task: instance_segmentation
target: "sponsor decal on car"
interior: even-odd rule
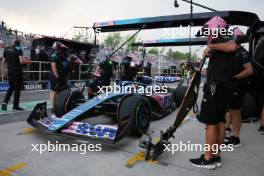
[[[101,138],[114,140],[115,137],[117,132],[117,126],[107,125],[96,125],[94,126],[88,123],[82,122],[74,122],[66,129],[62,130],[62,133],[68,133],[72,134],[85,136],[95,138]]]

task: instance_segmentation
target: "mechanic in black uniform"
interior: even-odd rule
[[[18,39],[14,41],[14,45],[8,47],[4,49],[4,60],[7,64],[8,74],[8,79],[9,87],[2,104],[2,110],[6,111],[7,109],[7,105],[14,90],[14,92],[13,110],[20,110],[18,111],[25,110],[19,106],[20,94],[21,89],[23,85],[23,64],[30,64],[30,60],[25,58],[23,55],[23,51],[21,45],[21,41]]]
[[[101,68],[101,73],[102,85],[107,86],[109,86],[111,82],[111,79],[113,75],[113,63],[110,56],[106,56],[106,59],[99,64],[100,70]]]
[[[133,58],[130,56],[126,56],[123,60],[121,64],[121,80],[124,81],[133,81],[134,77],[134,71],[132,67],[131,68],[131,63]]]
[[[230,42],[223,44],[214,44],[210,45],[211,49],[223,51],[228,52],[235,52],[236,50],[235,61],[233,71],[233,88],[230,102],[229,109],[230,118],[229,123],[232,122],[233,135],[231,137],[227,138],[228,140],[224,143],[229,144],[233,144],[234,147],[238,147],[241,146],[239,135],[241,127],[241,109],[243,102],[243,100],[247,92],[250,85],[250,76],[253,75],[253,67],[251,63],[251,60],[249,52],[244,48],[241,45],[241,44],[245,38],[245,37],[244,33],[237,27],[233,29],[234,41],[235,42]],[[229,125],[228,123],[227,126]]]
[[[53,107],[54,109],[54,99],[58,92],[68,87],[68,86],[67,82],[73,69],[74,64],[81,64],[81,61],[77,56],[73,55],[69,55],[67,51],[68,51],[68,47],[63,44],[63,43],[57,41],[53,43],[53,47],[54,51],[51,56],[51,61],[50,80],[50,88],[51,86],[50,100],[52,104],[52,108],[51,110],[52,114],[54,112]]]
[[[150,61],[148,59],[146,66],[145,68],[144,66],[145,74],[145,75],[150,76],[151,76],[151,69],[152,65]]]
[[[106,59],[103,61],[99,63],[99,64],[92,75],[92,79],[88,81],[87,86],[87,92],[90,100],[90,98],[92,98],[98,94],[99,88],[97,87],[108,86],[109,86],[111,82],[111,79],[113,75],[113,63],[110,56],[106,56]]]
[[[220,145],[224,144],[225,136],[225,114],[228,107],[229,99],[232,92],[232,85],[233,67],[234,63],[235,53],[225,52],[210,49],[210,44],[215,43],[223,43],[228,41],[232,41],[232,36],[228,35],[228,32],[222,32],[225,30],[227,31],[228,27],[227,23],[221,18],[217,16],[215,16],[204,25],[203,30],[218,30],[218,35],[214,37],[212,35],[208,36],[208,46],[204,52],[204,56],[209,56],[209,62],[207,72],[207,80],[204,86],[204,93],[201,105],[201,109],[200,113],[197,117],[199,121],[206,124],[206,140],[205,142],[206,146],[210,146],[210,149],[208,150],[198,158],[194,159],[189,159],[191,164],[196,167],[209,169],[213,169],[217,166],[221,166],[221,150],[214,151],[212,147],[213,145],[217,145],[219,150]]]
[[[101,70],[100,66],[97,66],[93,74],[92,75],[92,79],[87,82],[87,92],[89,99],[90,99],[97,95],[98,91],[99,91],[99,87],[103,86],[103,83],[101,75],[102,73],[102,68]]]

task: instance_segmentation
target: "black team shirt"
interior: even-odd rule
[[[212,82],[223,83],[230,83],[232,80],[234,63],[235,61],[235,51],[234,53],[230,53],[221,51],[213,50],[210,54],[210,58],[207,71],[207,81],[208,83]],[[234,40],[233,39],[232,36],[221,36],[218,38],[213,40],[212,43],[213,44],[219,43],[223,43]]]
[[[15,74],[22,74],[23,70],[23,67],[21,63],[20,62],[19,56],[23,56],[23,52],[21,48],[22,47],[11,46],[6,48],[5,47],[4,54],[5,62],[7,62],[8,73]]]

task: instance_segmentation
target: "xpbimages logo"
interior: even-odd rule
[[[204,37],[212,36],[213,39],[215,39],[219,37],[220,36],[227,36],[225,35],[233,36],[234,33],[232,28],[210,28],[206,27],[202,28],[202,30],[199,28],[190,28],[189,24],[187,27],[180,25],[179,28],[167,28],[163,29],[163,37],[166,38],[176,38],[180,36],[180,37],[193,36],[197,35],[198,36],[206,36]]]
[[[57,140],[55,143],[51,143],[49,140],[47,144],[31,144],[32,149],[30,150],[33,152],[39,152],[37,153],[42,154],[45,152],[55,152],[53,151],[62,152],[78,152],[82,155],[86,154],[88,152],[98,152],[102,151],[102,149],[101,144],[84,144],[86,143],[78,144],[60,144]]]
[[[101,86],[103,87],[98,86],[99,91],[96,93],[101,94],[106,94],[107,96],[112,93],[118,93],[116,94],[123,93],[133,93],[144,94],[147,96],[151,96],[152,94],[167,93],[168,93],[168,87],[166,86],[160,86],[156,85],[146,86],[136,84],[132,84],[127,86],[122,86],[115,84],[112,86]]]
[[[187,143],[183,143],[181,140],[179,143],[169,144],[163,144],[164,148],[163,152],[164,151],[171,152],[169,153],[173,154],[176,152],[181,151],[179,152],[192,151],[201,152],[212,151],[213,154],[217,154],[219,151],[224,152],[229,151],[233,151],[234,149],[234,148],[233,144],[226,145],[224,144],[219,145],[217,144],[210,145],[208,144],[197,144],[191,143],[189,140]]]

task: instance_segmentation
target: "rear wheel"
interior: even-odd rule
[[[57,117],[61,117],[65,114],[79,105],[85,102],[85,98],[81,91],[77,88],[68,88],[70,89],[65,89],[58,93],[56,97],[55,96],[54,105],[54,112]]]
[[[152,116],[151,107],[149,102],[147,98],[141,96],[135,95],[137,96],[130,96],[124,99],[121,103],[120,108],[119,117],[121,121],[126,119],[128,117],[130,129],[131,134],[136,136],[140,136],[146,133],[149,127],[151,120]]]

